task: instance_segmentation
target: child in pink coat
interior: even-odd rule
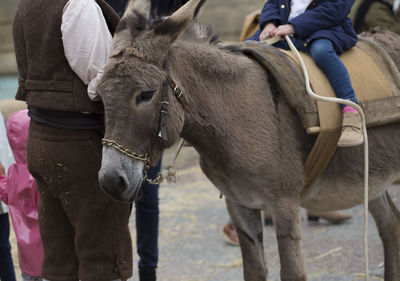
[[[0,197],[8,206],[17,241],[20,267],[22,272],[23,280],[41,280],[41,268],[43,257],[43,251],[42,244],[39,232],[38,217],[38,203],[39,195],[35,180],[29,172],[27,167],[26,154],[26,144],[30,120],[26,110],[22,110],[14,113],[7,119],[6,126],[8,139],[14,155],[15,161],[8,169],[7,177],[0,175]]]

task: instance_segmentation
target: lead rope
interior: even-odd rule
[[[290,48],[293,52],[297,58],[301,66],[306,84],[306,91],[313,99],[321,101],[345,104],[353,107],[357,110],[361,117],[363,125],[364,145],[364,273],[365,277],[364,280],[367,281],[368,279],[369,264],[368,259],[368,197],[369,189],[368,185],[369,165],[369,160],[368,142],[366,126],[365,117],[361,107],[357,104],[348,100],[341,99],[339,98],[323,97],[316,94],[311,90],[309,78],[307,69],[303,60],[300,54],[294,45],[291,41],[288,35],[286,35],[285,38]]]
[[[155,179],[154,180],[146,179],[148,183],[155,185],[162,183],[165,179],[166,180],[168,184],[176,183],[177,181],[176,170],[174,166],[180,151],[182,147],[184,142],[184,138],[181,138],[176,149],[174,156],[170,163],[165,169],[163,173],[158,173]]]

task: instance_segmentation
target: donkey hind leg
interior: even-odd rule
[[[389,194],[386,190],[381,196],[369,203],[369,209],[375,221],[383,244],[384,254],[384,264],[385,268],[384,281],[400,281],[400,213],[395,206]]]
[[[263,228],[260,210],[249,209],[237,203],[227,199],[226,201],[229,212],[239,238],[239,242],[242,254],[244,275],[244,281],[265,281],[267,278],[268,272],[265,261],[263,243]]]
[[[298,202],[295,200],[280,200],[275,204],[275,208],[273,211],[273,220],[275,225],[281,268],[281,281],[303,281],[307,280],[301,247],[301,222],[300,215],[301,211]]]

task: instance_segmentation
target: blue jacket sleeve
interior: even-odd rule
[[[336,0],[334,1],[330,0],[322,3],[315,7],[308,10],[296,17],[290,20],[289,23],[293,25],[296,33],[296,37],[302,40],[303,39],[308,37],[316,31],[324,29],[328,29],[331,27],[339,25],[349,14],[353,4],[355,0]]]
[[[280,17],[279,4],[279,0],[268,0],[264,5],[261,13],[260,20],[260,29],[263,30],[263,29],[267,23],[272,22],[277,26],[281,24]]]

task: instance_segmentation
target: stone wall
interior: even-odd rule
[[[224,41],[239,41],[239,38],[243,22],[246,15],[258,9],[261,9],[265,1],[266,0],[208,0],[205,4],[199,16],[199,19],[201,23],[213,26],[216,33],[220,34],[220,39]]]
[[[12,74],[16,73],[16,68],[15,59],[13,51],[13,47],[11,30],[12,30],[11,26],[13,13],[19,0],[1,0],[0,3],[0,75],[7,74]]]
[[[213,26],[215,32],[219,34],[222,41],[238,41],[243,21],[246,15],[251,12],[262,7],[265,0],[208,0],[205,4],[199,16],[200,22],[207,25]],[[14,58],[11,30],[12,17],[17,4],[19,0],[0,0],[0,75],[11,74],[15,74],[16,70],[15,57]]]

